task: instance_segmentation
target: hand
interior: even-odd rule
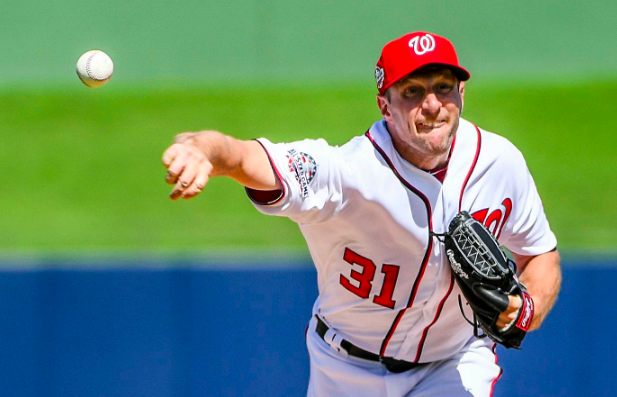
[[[166,181],[168,184],[175,185],[170,194],[170,198],[175,201],[180,198],[187,199],[193,198],[203,190],[209,179],[213,166],[209,160],[204,150],[195,144],[194,137],[197,134],[191,133],[183,133],[176,136],[174,142],[164,153],[162,159],[163,164],[167,169]]]
[[[515,321],[518,316],[518,312],[522,305],[522,301],[520,297],[516,295],[509,295],[509,306],[505,311],[501,313],[496,324],[498,328],[504,328],[514,321]]]

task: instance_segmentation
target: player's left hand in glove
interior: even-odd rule
[[[480,336],[477,331],[478,325],[488,337],[508,348],[518,348],[530,327],[534,311],[533,301],[525,287],[518,279],[514,262],[508,259],[491,233],[479,222],[470,216],[468,212],[462,211],[450,223],[448,232],[443,235],[447,255],[458,285],[474,313],[475,336]],[[497,326],[499,316],[509,308],[510,296],[517,296],[523,301],[515,319],[504,327]]]

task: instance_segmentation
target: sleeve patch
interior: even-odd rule
[[[290,149],[287,154],[289,172],[293,174],[301,189],[302,198],[307,198],[309,193],[308,188],[309,184],[314,180],[317,169],[317,164],[313,157],[306,153],[297,151],[294,149]]]

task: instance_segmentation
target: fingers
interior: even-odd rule
[[[179,149],[179,145],[175,144],[171,146],[164,152],[164,153],[162,157],[162,162],[165,167],[168,168],[177,155]]]
[[[182,152],[182,147],[180,144],[187,142],[191,138],[196,135],[195,133],[188,132],[179,134],[174,137],[174,144],[169,147],[164,153],[162,159],[163,164],[167,169],[178,154]]]
[[[178,175],[168,171],[166,175],[166,183],[172,185],[176,183],[177,183],[178,177]]]
[[[170,184],[174,184],[178,183],[180,175],[183,174],[187,165],[191,164],[191,153],[184,148],[176,148],[172,155],[174,156],[172,161],[165,166],[169,169],[166,175],[166,183]],[[185,182],[189,182],[191,181],[182,180]]]
[[[188,162],[184,167],[181,174],[171,174],[176,180],[176,184],[170,195],[171,200],[176,200],[182,196],[184,192],[193,182],[197,173],[197,168],[199,167],[199,163],[193,162]],[[168,177],[167,180],[171,180]],[[168,176],[170,173],[168,171]]]
[[[175,143],[164,152],[162,160],[163,164],[168,170],[165,179],[168,184],[175,185],[170,194],[170,199],[177,200],[181,198],[188,199],[192,198],[199,194],[204,188],[208,181],[213,167],[200,149],[190,144]]]
[[[197,174],[192,184],[185,189],[182,194],[182,199],[190,199],[196,196],[203,190],[207,183],[209,179],[207,172],[202,172]]]
[[[509,307],[505,311],[501,313],[497,320],[496,325],[500,328],[504,328],[516,320],[519,314],[519,311],[522,305],[522,299],[518,296],[509,295]]]

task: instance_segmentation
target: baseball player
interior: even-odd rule
[[[323,139],[274,144],[265,138],[243,142],[215,131],[180,134],[163,155],[167,182],[174,185],[170,199],[191,199],[203,190],[211,176],[228,176],[245,186],[247,195],[259,211],[271,215],[285,216],[297,222],[305,238],[317,270],[319,293],[306,334],[310,361],[308,396],[489,396],[501,373],[495,353],[495,342],[478,334],[466,319],[474,317],[469,307],[460,301],[461,292],[455,281],[438,234],[447,232],[450,221],[463,209],[486,226],[513,255],[521,279],[534,302],[524,321],[531,319],[529,330],[538,328],[556,300],[561,278],[555,235],[550,230],[540,199],[522,154],[506,139],[478,127],[461,117],[466,82],[471,75],[460,65],[452,43],[445,38],[426,32],[416,32],[401,37],[385,45],[376,67],[377,103],[383,118],[372,125],[369,130],[340,147],[332,147]],[[525,308],[519,297],[510,295],[496,325],[508,328]]]

